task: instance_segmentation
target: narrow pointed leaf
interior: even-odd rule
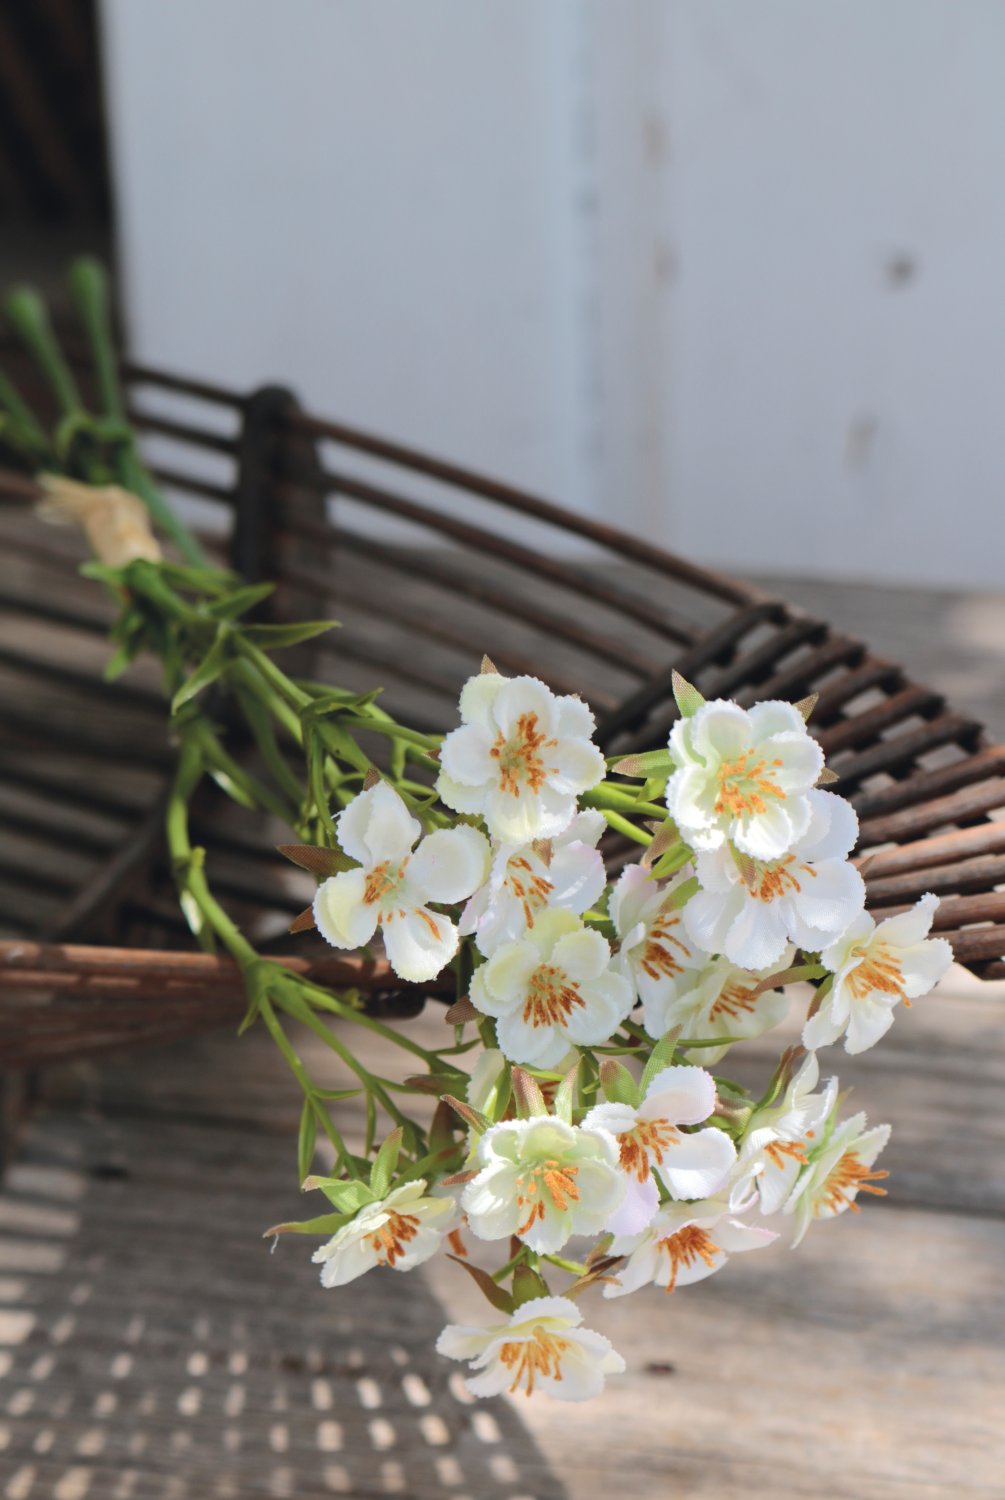
[[[675,700],[682,716],[688,718],[692,716],[704,705],[706,701],[702,694],[678,672],[674,670],[672,674],[672,687]]]
[[[511,1315],[515,1309],[514,1299],[505,1289],[497,1285],[486,1271],[466,1260],[448,1252],[448,1259],[462,1267],[471,1277],[492,1306],[507,1315]]]
[[[339,849],[305,844],[284,844],[276,846],[278,852],[301,868],[317,876],[326,877],[347,871],[356,867],[357,863]]]
[[[339,628],[339,622],[330,620],[297,622],[289,624],[274,624],[246,625],[242,631],[248,641],[262,649],[268,651],[291,647],[316,637],[334,628]]]

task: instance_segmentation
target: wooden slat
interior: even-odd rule
[[[868,870],[869,879],[919,869],[954,863],[970,857],[996,853],[1005,850],[1005,821],[983,823],[973,828],[958,830],[927,839],[915,841],[898,848],[882,850],[863,856]]]
[[[967,786],[954,793],[916,804],[900,812],[881,817],[865,820],[860,823],[860,847],[915,839],[935,828],[952,823],[966,824],[994,810],[1005,807],[1005,780],[997,778]]]
[[[816,736],[827,757],[845,750],[864,746],[877,739],[882,732],[912,717],[921,716],[930,718],[944,708],[945,700],[941,695],[931,690],[911,685],[892,696],[885,702],[874,706],[859,714],[816,732]]]
[[[921,756],[945,745],[955,742],[972,750],[984,732],[978,721],[954,714],[944,714],[921,728],[888,738],[872,748],[840,761],[832,767],[838,777],[838,784],[844,789],[880,772],[888,772],[905,769]]]
[[[929,799],[980,783],[988,776],[996,776],[1005,769],[1005,744],[976,749],[952,764],[914,772],[910,779],[874,789],[868,788],[854,793],[851,799],[862,821],[869,821],[925,802]]]

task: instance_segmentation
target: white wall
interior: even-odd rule
[[[852,0],[828,6],[790,0],[444,0],[104,0],[115,165],[132,339],[143,358],[243,384],[284,378],[318,409],[388,432],[641,529],[684,552],[726,567],[1001,586],[1005,378],[1005,7],[995,0]]]
[[[573,0],[538,5],[535,0],[377,0],[105,0],[106,69],[131,343],[142,358],[245,386],[274,379],[292,384],[313,409],[399,437],[532,487],[592,504],[582,392],[589,372],[582,331],[583,280],[575,220],[581,212],[577,110],[579,22]]]

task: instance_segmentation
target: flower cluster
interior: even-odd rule
[[[865,885],[850,856],[859,832],[851,804],[821,785],[830,777],[805,721],[812,704],[707,702],[678,680],[679,716],[665,748],[606,762],[594,742],[595,724],[587,705],[530,677],[505,678],[488,664],[460,693],[460,723],[438,746],[436,786],[425,794],[378,779],[347,800],[336,820],[339,867],[319,885],[312,912],[319,932],[338,949],[359,950],[380,932],[389,966],[405,982],[432,982],[452,964],[458,987],[448,1042],[426,1057],[429,1075],[401,1082],[439,1099],[429,1128],[400,1118],[373,1161],[343,1152],[334,1176],[307,1182],[324,1190],[336,1212],[295,1228],[329,1236],[316,1254],[325,1287],[342,1285],[376,1266],[410,1270],[448,1242],[493,1306],[490,1322],[445,1328],[437,1348],[470,1367],[473,1394],[543,1390],[564,1400],[594,1396],[625,1363],[604,1338],[584,1327],[576,1299],[595,1284],[614,1300],[651,1284],[670,1292],[716,1273],[732,1255],[764,1247],[785,1234],[797,1245],[813,1223],[859,1207],[859,1196],[885,1192],[876,1162],[890,1131],[857,1113],[843,1119],[837,1078],[822,1083],[817,1051],[842,1039],[849,1054],[872,1047],[893,1023],[896,1009],[931,990],[952,960],[947,942],[929,936],[937,903],[933,895],[877,921],[865,911]],[[783,1026],[809,993],[800,1045],[788,1046],[760,1096],[708,1070],[735,1047]],[[608,829],[613,840],[607,865],[597,846]],[[573,1277],[560,1296],[551,1289],[554,1276]],[[489,1266],[472,1261],[474,1244],[485,1246]],[[640,858],[625,861],[626,834]]]

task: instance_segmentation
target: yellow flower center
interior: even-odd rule
[[[580,1195],[575,1181],[579,1171],[578,1167],[563,1163],[556,1158],[546,1158],[520,1174],[516,1181],[516,1201],[518,1208],[526,1211],[526,1217],[515,1233],[523,1236],[535,1222],[544,1220],[549,1204],[556,1212],[565,1212],[571,1202],[579,1202]]]
[[[767,864],[755,863],[753,881],[747,886],[753,898],[768,903],[787,894],[800,892],[802,888],[800,877],[816,878],[817,872],[808,865],[795,863],[795,857],[791,854],[779,861]]]
[[[905,993],[903,972],[900,964],[885,942],[879,941],[867,946],[859,946],[852,949],[852,957],[862,957],[863,961],[849,974],[847,982],[854,999],[861,1000],[874,991],[892,995],[909,1007],[910,1001]]]
[[[564,1025],[575,1008],[585,1008],[585,1002],[576,983],[569,980],[564,971],[554,966],[545,964],[537,967],[531,976],[523,1006],[522,1017],[525,1023],[529,1022],[534,1027]]]
[[[887,1190],[874,1184],[890,1176],[887,1171],[873,1172],[863,1164],[855,1151],[845,1152],[826,1179],[816,1211],[818,1216],[824,1206],[834,1214],[847,1207],[856,1212],[861,1211],[854,1199],[855,1193],[862,1192],[885,1197]]]
[[[732,761],[722,761],[717,769],[718,795],[714,807],[716,814],[728,813],[732,818],[764,813],[767,809],[767,799],[785,801],[785,792],[771,777],[772,772],[783,766],[783,760],[776,759],[769,762],[762,758],[751,765],[756,751],[748,750]]]
[[[507,1342],[502,1345],[499,1356],[503,1364],[514,1377],[508,1391],[512,1393],[524,1385],[526,1395],[532,1395],[536,1378],[540,1376],[558,1381],[562,1380],[561,1367],[562,1357],[570,1347],[570,1341],[546,1330],[539,1324],[526,1340]]]
[[[786,1165],[786,1159],[794,1161],[800,1165],[806,1165],[808,1160],[806,1148],[800,1141],[771,1141],[763,1148],[764,1154],[773,1165],[779,1170],[783,1170]],[[813,1131],[807,1134],[812,1135]]]
[[[628,1173],[635,1176],[640,1183],[645,1182],[650,1175],[649,1152],[660,1157],[667,1147],[679,1138],[679,1132],[665,1120],[639,1121],[633,1129],[621,1135],[619,1139],[620,1166]]]
[[[676,948],[685,960],[690,959],[691,951],[682,940],[673,933],[673,929],[680,925],[681,918],[676,910],[659,914],[649,931],[645,947],[640,961],[640,967],[651,979],[658,980],[661,976],[670,977],[684,971],[684,965],[672,950]]]
[[[378,1264],[392,1266],[404,1255],[406,1246],[416,1235],[420,1227],[420,1219],[413,1215],[404,1215],[391,1211],[386,1221],[379,1229],[365,1237],[367,1242],[375,1254]]]
[[[758,997],[755,993],[757,984],[746,986],[738,981],[733,981],[725,985],[709,1011],[709,1020],[713,1021],[720,1018],[736,1019],[745,1013],[751,1014],[755,1011]]]
[[[548,737],[539,729],[537,713],[529,712],[519,716],[515,736],[508,740],[501,732],[489,753],[499,764],[501,789],[514,796],[519,795],[522,786],[526,786],[533,792],[539,792],[549,775],[557,775],[557,768],[546,766],[543,752],[558,745],[558,740]]]
[[[545,908],[554,885],[542,875],[535,873],[531,863],[525,856],[518,856],[509,860],[507,867],[508,874],[507,879],[511,891],[521,904],[527,928],[533,927],[535,914]]]
[[[669,1279],[665,1290],[672,1293],[675,1289],[679,1272],[694,1265],[700,1260],[709,1268],[714,1267],[716,1255],[721,1253],[721,1249],[704,1229],[694,1225],[690,1225],[659,1241],[657,1249],[667,1256],[669,1261]]]

